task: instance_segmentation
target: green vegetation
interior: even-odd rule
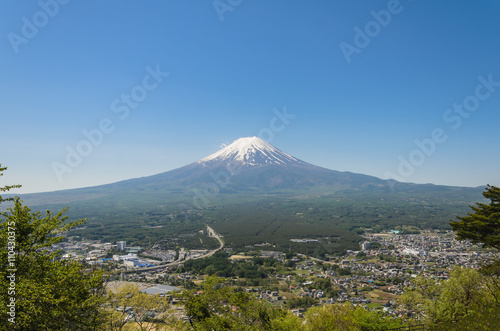
[[[425,322],[428,330],[493,330],[500,321],[500,308],[495,298],[500,294],[498,284],[475,270],[456,268],[450,275],[448,280],[437,283],[433,280],[422,278],[417,279],[414,288],[407,288],[405,294],[399,298],[401,311],[413,312],[409,319],[389,317],[379,310],[371,310],[346,304],[317,305],[319,301],[309,297],[290,299],[286,305],[288,309],[308,308],[302,320],[286,310],[266,303],[250,293],[245,293],[229,284],[233,282],[221,278],[209,277],[201,285],[174,295],[184,307],[184,313],[187,318],[187,324],[180,319],[176,307],[168,299],[139,292],[136,286],[127,284],[102,296],[101,307],[96,316],[101,320],[100,328],[108,330],[281,330],[386,330]],[[323,280],[319,280],[314,284],[318,287],[329,287]],[[77,324],[74,329],[86,330],[92,328]],[[65,330],[67,327],[55,328]]]
[[[332,266],[332,270],[336,272],[337,275],[342,276],[346,276],[351,275],[351,269],[350,269],[346,267],[342,267],[337,264],[333,264]]]
[[[411,226],[404,225],[400,226],[395,226],[394,229],[395,231],[399,231],[399,234],[416,234],[420,233],[421,228],[420,230],[417,226]]]
[[[404,326],[404,321],[386,317],[380,312],[372,312],[360,307],[356,308],[350,305],[326,305],[310,308],[306,313],[303,320],[282,309],[266,305],[247,293],[235,291],[224,285],[223,280],[213,278],[209,278],[202,288],[202,292],[185,291],[181,297],[186,306],[186,310],[190,325],[196,330],[281,330],[285,331],[302,330],[310,331],[325,330],[385,330]],[[289,300],[290,308],[314,305],[318,301],[308,297]]]
[[[70,203],[69,216],[74,219],[84,217],[88,219],[84,227],[72,231],[72,234],[92,240],[112,242],[125,239],[129,246],[149,247],[159,240],[172,239],[172,243],[191,249],[212,249],[217,247],[217,241],[200,235],[193,235],[209,224],[223,236],[227,246],[240,250],[252,249],[246,246],[265,243],[275,246],[277,250],[297,252],[324,259],[329,255],[341,255],[347,250],[357,250],[361,234],[367,229],[373,232],[392,230],[399,226],[404,233],[414,233],[426,228],[449,229],[449,220],[467,211],[467,206],[480,197],[480,190],[426,186],[416,186],[409,191],[391,191],[383,188],[363,191],[340,191],[320,189],[300,190],[282,190],[278,192],[263,192],[259,190],[251,190],[241,193],[222,193],[210,200],[210,206],[200,210],[193,206],[193,197],[184,194],[182,190],[169,188],[151,194],[147,188],[133,191],[124,186],[104,195],[102,189],[85,189],[85,201],[77,189],[67,193],[76,200]],[[316,239],[319,242],[293,243],[289,239]],[[55,193],[43,195],[52,202],[63,197]],[[61,209],[61,205],[43,205],[36,208],[47,209]]]
[[[500,188],[488,185],[486,189],[483,193],[483,196],[491,201],[490,204],[478,203],[474,206],[469,206],[475,213],[469,213],[468,216],[461,217],[457,217],[460,221],[449,222],[454,230],[457,231],[457,239],[462,240],[470,240],[474,243],[482,243],[487,247],[492,247],[500,250]]]
[[[306,296],[307,297],[299,297],[291,299],[287,302],[287,306],[289,309],[300,308],[308,308],[312,306],[316,305],[320,302],[319,301],[310,297]]]
[[[64,209],[56,214],[48,211],[43,215],[39,212],[34,213],[18,199],[13,199],[14,206],[1,213],[0,226],[0,246],[4,248],[0,256],[0,294],[2,301],[0,308],[0,330],[60,330],[77,329],[84,330],[98,328],[104,321],[104,316],[99,312],[104,299],[104,279],[103,272],[98,270],[86,270],[78,263],[60,259],[60,252],[51,250],[51,246],[62,241],[65,233],[74,227],[83,224],[84,220],[68,222]],[[5,201],[0,196],[0,202]],[[5,186],[2,191],[8,190]],[[0,168],[0,172],[6,168]]]
[[[370,311],[360,307],[355,308],[348,304],[342,305],[334,304],[336,305],[326,305],[309,309],[305,315],[305,330],[353,330],[357,331],[366,330],[387,330],[404,326],[404,321],[388,317],[381,312]]]
[[[398,259],[395,257],[394,256],[390,256],[382,254],[378,254],[377,256],[381,261],[392,262],[396,262]]]
[[[266,278],[266,272],[275,272],[274,268],[277,264],[281,265],[277,260],[255,257],[251,262],[241,261],[233,261],[229,259],[227,254],[222,252],[218,252],[211,257],[203,259],[193,260],[186,261],[181,271],[184,272],[190,272],[196,275],[214,275],[220,277],[235,277],[249,279],[253,279]]]
[[[295,327],[298,323],[290,313],[284,310],[267,306],[249,294],[244,292],[231,290],[231,288],[225,285],[221,279],[210,278],[203,284],[201,294],[194,290],[186,291],[181,295],[181,299],[185,306],[186,312],[189,322],[193,329],[198,330],[291,330],[289,326]]]
[[[162,329],[185,330],[186,328],[183,322],[176,318],[174,309],[167,298],[155,296],[140,292],[137,286],[130,284],[126,284],[114,291],[109,290],[106,296],[106,300],[103,309],[102,314],[106,316],[105,330],[143,330]]]
[[[405,294],[398,299],[406,311],[411,311],[421,319],[425,320],[430,330],[494,330],[500,323],[500,289],[498,278],[483,275],[477,270],[456,267],[447,280],[437,283],[433,280],[421,277],[416,280],[414,288],[407,288]]]
[[[400,318],[390,317],[382,312],[378,303],[368,305],[375,310],[349,304],[320,305],[320,300],[309,296],[320,289],[328,297],[336,297],[340,290],[330,279],[316,273],[331,270],[341,277],[364,272],[335,264],[320,263],[306,258],[299,264],[308,271],[294,278],[287,276],[297,273],[292,262],[259,257],[252,242],[267,243],[263,249],[287,251],[286,257],[291,260],[299,250],[318,257],[348,249],[352,245],[358,247],[358,235],[354,232],[369,225],[356,213],[356,221],[343,222],[351,214],[337,215],[324,204],[326,197],[309,200],[275,198],[257,202],[251,201],[237,207],[212,208],[202,213],[195,213],[189,222],[178,214],[170,214],[171,228],[162,227],[162,212],[146,214],[149,222],[138,227],[125,222],[129,234],[138,243],[168,235],[166,247],[178,248],[180,244],[194,246],[196,241],[205,241],[207,246],[214,246],[214,241],[197,232],[204,229],[203,224],[209,223],[225,235],[225,241],[236,247],[253,251],[251,261],[232,260],[221,251],[209,258],[187,261],[175,272],[188,272],[199,276],[212,275],[193,281],[169,276],[167,281],[184,286],[185,290],[170,297],[162,297],[141,293],[136,286],[126,285],[114,291],[106,291],[106,279],[112,276],[89,266],[63,259],[53,245],[62,242],[66,234],[77,226],[82,233],[105,227],[94,222],[85,229],[85,220],[69,222],[66,208],[55,214],[51,212],[33,212],[17,198],[4,199],[0,195],[0,203],[10,199],[11,207],[0,214],[0,245],[8,248],[0,253],[0,263],[5,267],[0,272],[0,294],[2,298],[0,329],[11,330],[292,330],[384,330],[425,322],[429,330],[492,330],[500,323],[500,261],[478,270],[456,267],[444,281],[420,277],[398,297],[399,305],[397,313],[406,317]],[[459,230],[459,239],[470,239],[498,249],[499,188],[489,186],[484,196],[492,201],[489,205],[478,203],[473,212],[455,224]],[[384,296],[392,300],[397,296],[376,287],[404,283],[406,277],[381,277],[370,286],[358,284],[350,289],[353,295],[365,294],[371,298]],[[252,289],[244,292],[241,286],[260,286],[267,285],[266,294],[255,294]],[[292,243],[289,239],[312,238],[314,233],[322,233],[311,243]],[[378,259],[370,257],[370,261],[396,262],[396,257],[379,254]],[[401,227],[401,231],[417,231],[416,225]],[[105,238],[113,238],[119,231],[113,228]],[[288,309],[303,308],[295,313],[304,315],[301,319]],[[348,208],[343,202],[331,200],[333,205],[339,202],[340,209]],[[273,297],[272,302],[258,298],[267,294]],[[299,290],[291,286],[296,282],[304,283]],[[362,251],[356,258],[369,259]],[[0,192],[8,191],[9,187],[2,187]],[[178,240],[172,235],[181,233]],[[5,169],[0,166],[0,177]],[[230,226],[224,234],[224,225]]]

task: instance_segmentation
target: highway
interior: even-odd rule
[[[209,237],[213,237],[217,239],[219,242],[220,246],[216,249],[210,251],[202,255],[195,258],[193,259],[199,259],[209,257],[213,255],[224,247],[224,243],[220,237],[211,227],[207,225],[207,231],[209,235]],[[124,273],[134,273],[138,272],[149,271],[163,268],[167,267],[180,265],[184,263],[186,261],[190,259],[189,257],[187,260],[181,261],[178,260],[170,263],[150,267],[135,269],[124,271]]]

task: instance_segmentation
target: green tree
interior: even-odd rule
[[[306,297],[298,297],[288,300],[286,304],[287,304],[288,308],[292,309],[297,308],[307,308],[312,306],[318,303],[318,300],[308,296],[304,296]]]
[[[359,330],[355,323],[352,306],[344,305],[326,305],[324,306],[311,308],[305,313],[306,331],[313,331],[355,330]]]
[[[185,330],[184,323],[175,317],[173,309],[166,298],[152,295],[140,292],[138,287],[134,284],[126,283],[115,291],[109,290],[106,299],[106,308],[108,316],[106,330],[128,330],[128,329],[149,331],[168,326],[177,330]]]
[[[299,330],[300,320],[288,312],[278,308],[269,307],[252,296],[244,292],[233,291],[230,287],[224,285],[223,280],[213,277],[209,277],[203,285],[201,292],[190,290],[184,291],[179,297],[184,303],[186,314],[192,327],[197,330]]]
[[[435,311],[431,313],[431,317],[434,317],[434,329],[438,330],[445,328],[452,330],[494,330],[500,323],[500,308],[494,295],[490,290],[488,286],[492,279],[483,275],[476,270],[464,268],[456,267],[450,275],[449,279],[443,282],[440,295],[436,301],[435,307]]]
[[[455,232],[457,230],[457,240],[471,240],[474,244],[484,243],[485,247],[492,247],[500,250],[500,188],[488,185],[483,193],[483,196],[491,201],[489,204],[480,203],[476,203],[476,206],[469,206],[474,212],[462,217],[456,217],[461,221],[451,221],[450,224]]]
[[[305,315],[305,330],[310,331],[333,331],[340,330],[344,331],[369,330],[387,330],[404,326],[404,323],[400,320],[391,318],[386,316],[381,312],[376,312],[367,310],[361,307],[356,308],[348,304],[336,304],[332,305],[326,305],[310,308]]]
[[[362,260],[366,260],[366,253],[362,251],[359,251],[356,256],[357,258]]]
[[[104,291],[103,272],[94,270],[84,270],[79,263],[60,259],[60,252],[52,250],[52,245],[61,241],[68,230],[84,221],[67,222],[64,209],[55,215],[48,210],[43,216],[39,211],[34,213],[17,198],[13,198],[13,206],[0,214],[0,247],[4,248],[0,254],[0,294],[2,301],[0,308],[0,330],[94,330],[104,323],[104,317],[100,312]],[[10,187],[3,187],[1,191],[6,191]],[[0,173],[6,168],[0,168]]]
[[[417,317],[425,319],[430,330],[494,330],[496,326],[500,325],[500,306],[496,298],[499,294],[498,289],[494,292],[491,291],[492,278],[488,277],[473,269],[457,267],[450,273],[449,279],[440,282],[422,277],[416,280],[414,288],[406,289],[405,293],[398,300],[402,307],[416,313]]]
[[[21,187],[21,185],[11,185],[9,186],[7,185],[3,187],[0,187],[0,192],[6,192],[10,190],[10,189],[17,188]],[[7,198],[3,198],[1,194],[0,196],[0,203],[7,201],[11,201],[15,199],[11,197]],[[5,170],[7,170],[7,167],[2,167],[2,164],[0,164],[0,177],[2,177]]]

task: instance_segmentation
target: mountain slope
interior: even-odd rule
[[[458,188],[430,185],[421,185],[382,180],[376,177],[348,172],[343,172],[322,168],[295,158],[257,137],[248,137],[239,139],[215,153],[183,167],[151,176],[127,180],[115,183],[93,187],[36,194],[23,195],[23,200],[32,205],[68,203],[76,201],[92,200],[108,197],[114,201],[121,201],[121,196],[138,197],[142,201],[165,201],[171,199],[172,193],[176,198],[185,197],[192,197],[195,190],[209,192],[225,193],[252,192],[270,192],[284,190],[310,190],[318,189],[329,192],[335,192],[339,190],[349,190],[379,192],[443,192],[456,192]]]
[[[177,169],[152,176],[127,180],[107,185],[39,194],[23,195],[26,204],[38,210],[49,209],[56,210],[69,204],[68,216],[72,219],[88,218],[85,227],[72,233],[81,237],[112,242],[122,240],[141,246],[166,238],[178,238],[202,230],[208,224],[225,236],[226,244],[239,248],[263,242],[274,243],[283,249],[288,249],[292,238],[341,237],[329,243],[320,243],[314,247],[304,246],[296,248],[309,255],[312,250],[336,252],[346,249],[356,249],[360,238],[355,234],[356,229],[371,228],[377,231],[400,225],[408,225],[426,228],[448,228],[449,219],[466,213],[470,204],[481,199],[481,189],[400,183],[360,174],[325,169],[300,160],[255,137],[239,139],[225,148],[198,161]]]
[[[221,188],[236,191],[251,189],[295,189],[317,187],[329,187],[333,189],[339,189],[360,188],[370,186],[385,186],[387,182],[375,177],[347,172],[340,172],[319,167],[298,159],[278,149],[257,137],[241,138],[217,152],[189,165],[167,172],[152,176],[119,183],[117,185],[148,187],[160,186],[173,188],[178,187],[188,188],[194,186],[217,185]]]

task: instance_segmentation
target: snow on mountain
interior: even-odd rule
[[[352,190],[374,194],[374,192],[385,193],[401,192],[431,194],[443,193],[443,197],[470,192],[480,196],[480,189],[474,189],[392,182],[390,186],[387,181],[371,176],[349,172],[341,172],[320,167],[300,160],[274,147],[268,143],[256,137],[250,137],[239,139],[217,152],[198,161],[173,170],[146,177],[131,179],[109,184],[85,188],[27,195],[23,195],[23,200],[29,204],[37,206],[57,203],[66,204],[78,201],[90,201],[106,199],[110,206],[129,206],[132,198],[135,202],[140,195],[140,201],[149,203],[156,208],[170,201],[174,204],[187,197],[188,205],[207,206],[215,196],[224,197],[228,194],[236,193],[253,194],[276,192],[283,194],[287,189],[288,194],[294,190],[299,190],[302,197],[308,189],[314,194]],[[318,187],[320,191],[313,191]]]
[[[217,152],[206,157],[198,161],[197,163],[208,166],[213,164],[220,163],[231,164],[236,162],[241,164],[243,167],[248,166],[258,166],[275,164],[280,165],[290,165],[294,164],[299,165],[308,165],[308,164],[276,148],[258,137],[246,137],[238,139],[231,144],[225,147]]]

